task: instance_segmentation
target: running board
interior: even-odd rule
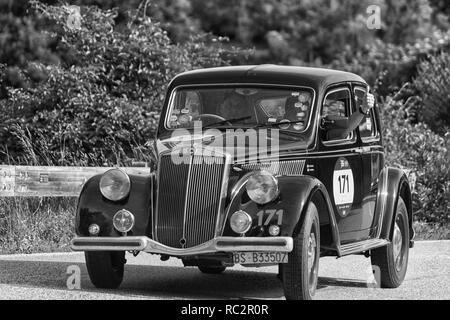
[[[360,253],[378,248],[388,245],[390,241],[383,239],[368,239],[370,240],[366,240],[349,244],[343,245],[340,246],[339,251],[339,255],[340,257],[358,253]]]

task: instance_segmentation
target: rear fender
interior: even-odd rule
[[[411,241],[414,236],[413,223],[412,206],[411,191],[408,179],[404,171],[394,168],[386,167],[382,172],[379,180],[380,188],[378,193],[376,209],[376,216],[379,220],[377,228],[377,237],[381,239],[391,240],[392,236],[392,228],[399,197],[402,197],[407,207]]]

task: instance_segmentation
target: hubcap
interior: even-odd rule
[[[315,295],[314,294],[317,284],[317,279],[316,258],[317,243],[316,239],[315,234],[311,232],[308,242],[308,248],[307,252],[308,256],[307,262],[308,260],[308,272],[309,286],[309,290],[311,295]]]
[[[397,271],[400,271],[402,267],[403,253],[402,255],[403,243],[403,238],[400,226],[399,225],[399,221],[396,221],[394,230],[393,239],[393,244],[392,242],[393,248],[393,253],[395,264]]]

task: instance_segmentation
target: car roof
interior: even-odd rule
[[[246,84],[267,84],[282,85],[305,86],[315,89],[321,89],[337,83],[348,82],[358,82],[366,84],[365,80],[356,74],[340,71],[330,69],[292,66],[266,65],[259,65],[257,66],[245,66],[223,67],[201,69],[187,72],[180,74],[174,78],[171,84],[171,89],[182,85],[200,85],[223,84],[233,83]]]

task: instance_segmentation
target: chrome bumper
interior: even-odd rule
[[[71,241],[71,249],[74,251],[141,251],[149,253],[181,257],[186,256],[198,255],[221,252],[291,252],[293,249],[293,239],[290,237],[281,237],[263,238],[219,237],[194,248],[180,249],[168,247],[147,237],[125,237],[115,238],[93,237],[79,237]]]

